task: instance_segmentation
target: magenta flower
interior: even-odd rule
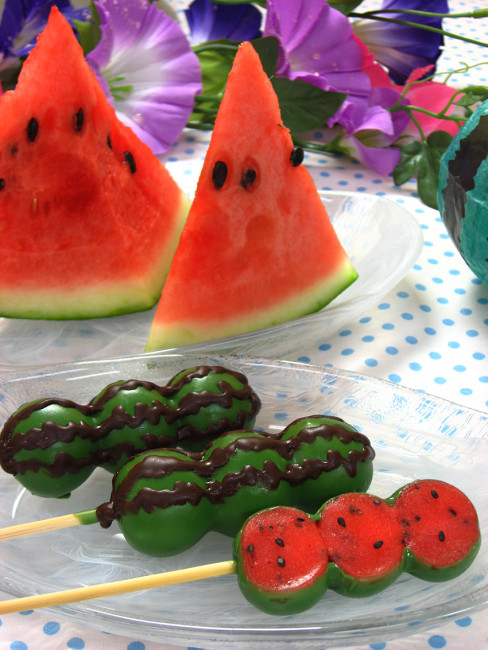
[[[107,95],[113,103],[119,119],[126,124],[157,154],[163,153],[176,141],[186,124],[193,109],[195,95],[201,91],[201,69],[197,58],[190,48],[189,43],[179,24],[148,0],[95,0],[95,6],[100,16],[102,37],[95,49],[87,55],[87,60],[96,73]]]
[[[368,47],[377,61],[387,68],[393,81],[398,84],[404,84],[412,71],[420,67],[424,67],[435,63],[440,55],[443,42],[443,35],[423,29],[377,20],[360,19],[353,23],[354,31]],[[447,0],[384,0],[381,9],[395,10],[397,13],[378,14],[390,19],[398,19],[422,25],[426,25],[440,29],[442,25],[442,18],[410,15],[402,13],[402,9],[417,10],[436,13],[448,13],[449,9]]]
[[[190,40],[193,45],[221,39],[237,42],[241,42],[245,40],[251,40],[260,36],[260,30],[262,19],[262,13],[254,6],[247,3],[236,5],[228,5],[216,4],[210,0],[194,0],[184,12],[190,29]]]

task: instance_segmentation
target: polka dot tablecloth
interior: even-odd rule
[[[447,399],[469,408],[488,411],[488,289],[472,273],[462,260],[448,236],[438,213],[419,202],[414,181],[397,188],[390,177],[382,177],[345,157],[310,155],[304,161],[320,190],[344,190],[386,196],[406,209],[418,220],[424,236],[423,249],[417,261],[397,286],[386,295],[379,298],[377,304],[329,337],[326,343],[297,351],[290,359],[309,363],[324,364],[377,377]],[[85,627],[81,621],[76,624],[58,618],[55,610],[38,610],[0,617],[0,650],[40,650],[46,648],[80,650],[168,650],[177,646],[168,645],[162,637],[160,643],[106,633]],[[488,609],[457,617],[427,631],[402,638],[393,638],[355,647],[357,650],[423,650],[438,649],[457,650],[462,647],[488,648]],[[439,66],[440,70],[458,70],[464,62],[485,64],[454,76],[451,82],[460,87],[472,83],[488,84],[488,49],[449,39]],[[194,163],[203,159],[208,143],[208,134],[186,131],[164,159],[169,165],[178,163],[190,190],[196,184],[198,167]],[[450,21],[445,28],[486,42],[488,20],[467,20]],[[449,3],[452,12],[484,7],[484,2],[454,0]],[[175,2],[178,10],[186,3]]]

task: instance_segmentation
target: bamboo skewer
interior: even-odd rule
[[[0,529],[0,541],[14,538],[24,536],[46,532],[82,525],[89,525],[98,522],[95,509],[85,511],[22,524],[14,525]]]
[[[220,562],[146,576],[76,588],[62,591],[17,598],[0,602],[0,614],[12,613],[45,607],[52,607],[80,601],[144,590],[226,575],[235,573],[236,569],[234,559]]]

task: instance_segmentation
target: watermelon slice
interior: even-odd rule
[[[247,42],[239,47],[228,81],[197,187],[195,198],[155,314],[147,345],[148,350],[174,346],[237,334],[266,327],[314,312],[323,307],[356,279],[357,275],[332,226],[310,174],[300,165],[301,157],[281,119],[278,100],[252,45]]]
[[[13,317],[59,319],[96,317],[147,309],[156,304],[189,208],[185,195],[147,146],[119,121],[87,63],[70,26],[57,8],[53,7],[46,27],[23,67],[15,90],[3,94],[0,103],[0,315]]]

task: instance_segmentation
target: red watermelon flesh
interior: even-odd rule
[[[157,308],[147,346],[148,350],[228,336],[269,326],[313,312],[323,307],[356,279],[357,275],[332,226],[310,174],[297,160],[289,132],[282,124],[277,97],[251,43],[243,43],[239,48],[226,88],[199,180],[194,201]]]
[[[439,569],[452,566],[468,557],[479,542],[480,537],[477,513],[472,503],[464,493],[453,485],[437,480],[421,480],[410,484],[401,490],[394,503],[394,507],[404,529],[405,543],[417,559],[432,569]]]
[[[46,28],[24,64],[15,90],[5,93],[0,100],[0,315],[33,318],[79,318],[103,316],[150,308],[157,301],[184,223],[188,208],[187,198],[151,151],[118,119],[86,61],[70,26],[57,8],[53,7]]]
[[[327,569],[328,565],[327,550],[316,524],[306,513],[293,507],[277,506],[260,512],[248,519],[234,542],[234,550],[237,561],[239,585],[246,597],[264,611],[275,614],[288,614],[300,612],[312,606],[321,598],[326,588]]]
[[[370,588],[372,580],[390,579],[400,572],[403,552],[403,530],[391,507],[388,502],[373,495],[362,493],[347,493],[339,496],[327,502],[320,515],[318,525],[329,553],[329,561],[333,562],[345,573],[358,581],[368,581]]]

